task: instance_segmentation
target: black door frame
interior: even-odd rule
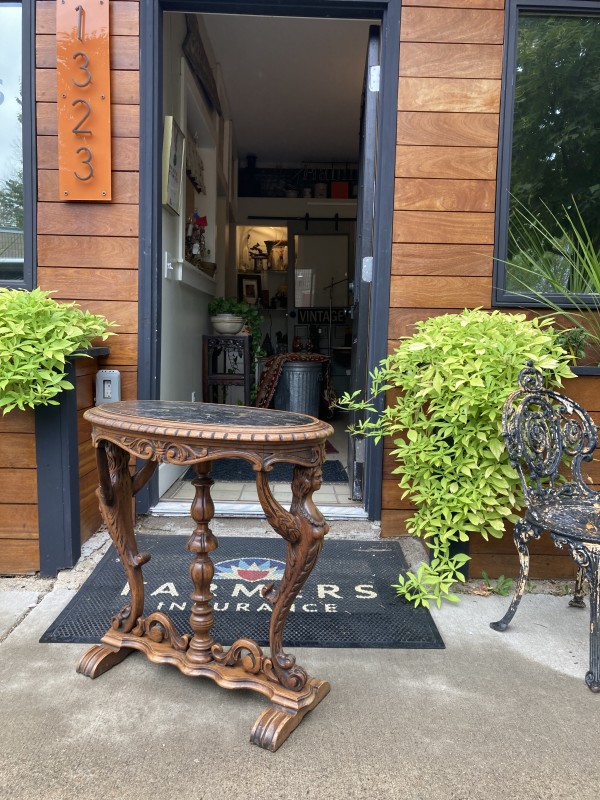
[[[374,261],[368,367],[371,371],[387,353],[394,189],[401,0],[236,0],[144,0],[140,4],[140,157],[138,364],[138,398],[157,399],[160,391],[161,221],[160,195],[162,135],[162,16],[165,11],[205,12],[328,18],[380,19],[382,23],[380,101],[377,177],[375,196]],[[376,446],[368,438],[365,453],[365,471],[368,476],[364,500],[369,519],[381,518],[381,491],[383,470],[382,445]],[[142,514],[159,501],[157,476],[137,495],[137,511]]]

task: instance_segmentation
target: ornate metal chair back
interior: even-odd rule
[[[519,388],[509,396],[505,402],[503,413],[503,435],[511,463],[518,471],[528,506],[550,503],[562,503],[591,498],[597,494],[585,484],[581,474],[581,461],[590,461],[597,444],[597,429],[590,416],[581,406],[563,394],[544,388],[542,375],[530,360],[518,376]]]

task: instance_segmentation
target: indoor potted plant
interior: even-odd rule
[[[439,606],[442,598],[457,601],[450,588],[457,580],[465,581],[461,569],[470,558],[464,553],[452,554],[450,546],[480,532],[484,539],[502,537],[506,521],[514,522],[521,504],[519,479],[516,470],[510,465],[501,434],[502,410],[507,395],[516,388],[518,375],[529,359],[553,382],[559,384],[562,378],[574,377],[568,365],[569,356],[556,340],[557,332],[548,320],[527,320],[525,315],[467,309],[460,314],[448,314],[417,323],[415,335],[403,339],[389,357],[383,359],[371,375],[369,396],[361,401],[359,392],[344,395],[338,403],[342,409],[364,412],[365,418],[350,431],[358,435],[392,439],[402,497],[409,496],[417,509],[406,525],[409,532],[422,538],[431,551],[431,562],[398,578],[397,593],[418,605],[434,600]],[[376,405],[376,398],[397,389],[397,394],[381,412]]]
[[[262,316],[258,307],[233,298],[216,297],[208,304],[208,310],[211,322],[216,332],[224,334],[235,335],[245,328],[252,338],[251,344],[252,368],[254,369],[259,359],[265,354],[261,348],[262,338]]]
[[[68,359],[74,356],[86,356],[76,351],[88,348],[95,339],[106,339],[113,324],[102,316],[83,311],[74,303],[60,303],[52,299],[49,293],[37,288],[31,291],[0,288],[0,406],[5,414],[16,408],[23,410],[27,407],[33,408],[40,405],[58,405],[57,395],[64,390],[72,389],[73,385],[67,380],[65,367]]]
[[[217,297],[209,303],[208,310],[211,323],[216,333],[227,335],[237,335],[245,325],[242,306],[247,305],[240,302],[235,298],[231,298]]]

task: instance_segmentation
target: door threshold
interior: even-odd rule
[[[259,503],[229,502],[214,502],[215,517],[229,517],[264,518],[264,511]],[[324,504],[317,506],[327,520],[367,520],[368,516],[363,506],[328,505]],[[191,502],[178,500],[162,500],[148,510],[151,516],[189,516]]]

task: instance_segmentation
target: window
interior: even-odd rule
[[[28,84],[24,84],[23,65],[24,61],[23,34],[24,23],[22,3],[0,1],[0,284],[16,286],[29,286],[31,278],[31,239],[33,232],[31,224],[31,209],[27,204],[32,198],[24,196],[24,187],[29,185],[33,163],[24,164],[24,145],[30,144],[29,125],[30,114],[23,101],[29,97]]]
[[[540,295],[558,297],[562,286],[570,293],[585,295],[589,289],[570,265],[570,261],[548,246],[548,238],[531,225],[534,216],[551,236],[562,237],[561,226],[570,231],[571,220],[579,232],[586,230],[597,250],[600,245],[600,21],[600,2],[584,2],[555,4],[530,2],[525,4],[512,0],[508,9],[502,137],[500,155],[496,237],[495,301],[500,304],[527,304],[527,294],[535,304]],[[534,252],[537,258],[528,258]]]

